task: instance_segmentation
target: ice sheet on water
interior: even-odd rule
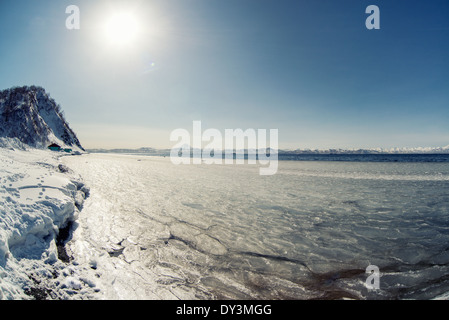
[[[446,243],[449,239],[449,225],[446,217],[449,212],[449,200],[446,193],[449,185],[449,165],[445,163],[381,163],[281,162],[277,175],[266,177],[259,176],[256,166],[175,166],[165,158],[107,155],[90,155],[66,160],[67,166],[82,175],[91,189],[91,197],[85,202],[79,228],[75,232],[72,248],[80,264],[95,259],[102,297],[211,298],[361,298],[441,297],[449,288],[443,273],[448,271]],[[377,265],[384,274],[380,291],[372,292],[365,287],[365,268],[371,264]],[[118,247],[121,252],[112,257],[108,252]]]

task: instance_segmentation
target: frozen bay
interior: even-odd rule
[[[63,162],[83,178],[90,191],[90,196],[85,202],[68,248],[80,268],[85,267],[85,276],[97,285],[97,298],[114,299],[313,299],[356,298],[367,299],[444,298],[449,290],[449,163],[435,163],[280,161],[278,173],[273,176],[260,176],[257,165],[173,165],[168,158],[109,154],[90,154],[77,157],[64,157]],[[377,265],[381,273],[379,290],[368,290],[365,285],[367,265]]]

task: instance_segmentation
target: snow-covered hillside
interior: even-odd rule
[[[0,91],[0,137],[17,138],[23,143],[36,148],[45,148],[54,142],[62,147],[69,147],[73,149],[83,149],[76,135],[65,120],[60,106],[49,95],[43,88],[35,86],[22,86]]]

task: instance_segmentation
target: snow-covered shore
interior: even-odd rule
[[[64,230],[75,223],[88,191],[81,179],[61,163],[60,159],[63,154],[46,150],[32,149],[13,139],[2,139],[0,143],[0,290],[0,299],[69,299],[75,295],[79,297],[89,297],[98,290],[92,282],[83,278],[80,268],[72,262],[64,247],[66,241],[63,237],[71,235]]]

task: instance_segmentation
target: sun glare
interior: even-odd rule
[[[111,15],[107,20],[104,27],[105,34],[109,43],[119,46],[129,45],[135,42],[137,39],[140,29],[139,23],[137,17],[131,13],[122,12]]]

